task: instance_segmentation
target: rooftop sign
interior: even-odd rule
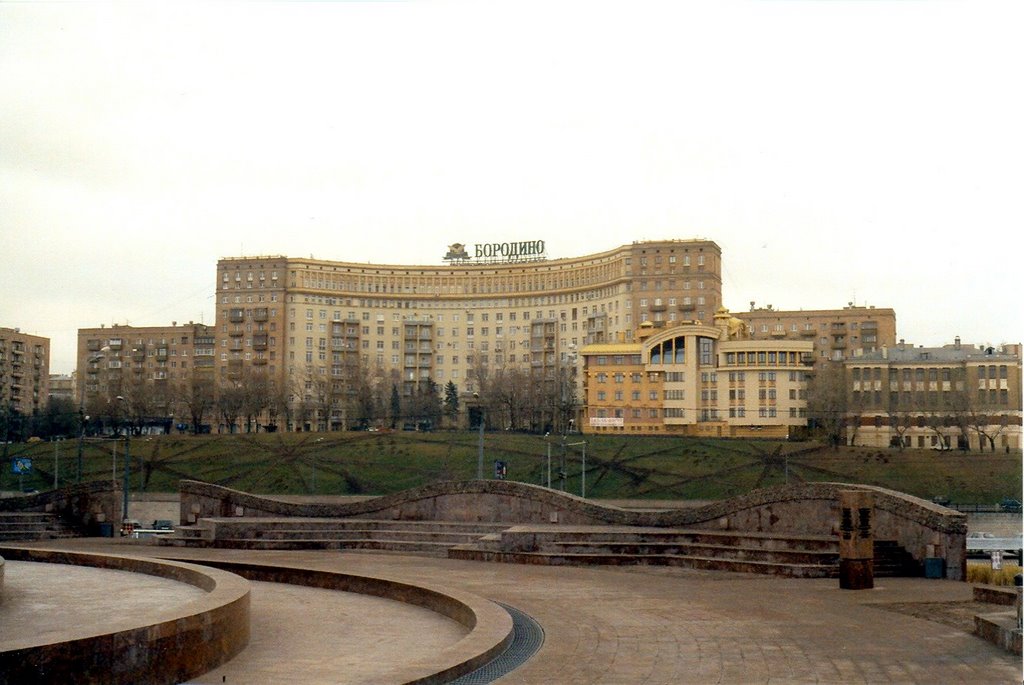
[[[447,261],[459,263],[472,261],[486,263],[507,262],[537,261],[546,259],[545,244],[543,240],[495,243],[474,244],[472,255],[465,244],[457,243],[449,245],[447,254],[443,257]]]

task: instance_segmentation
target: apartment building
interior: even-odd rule
[[[450,245],[444,266],[379,265],[278,256],[226,258],[217,263],[216,365],[219,382],[242,378],[246,373],[263,372],[296,403],[312,401],[325,388],[341,394],[354,368],[372,369],[394,381],[404,397],[412,396],[428,379],[440,387],[452,381],[464,397],[478,391],[489,369],[527,368],[539,383],[555,383],[566,365],[575,369],[580,346],[631,337],[641,321],[664,327],[683,320],[710,320],[721,303],[721,250],[710,240],[640,241],[597,254],[563,259],[542,259],[534,249],[530,260],[504,259],[500,255],[514,255],[522,243],[476,246],[483,259],[471,260],[463,244]],[[309,422],[312,429],[339,428],[344,423],[339,399]]]
[[[75,389],[76,385],[76,374],[65,375],[59,374],[51,374],[49,377],[49,398],[54,398],[71,401],[75,401],[78,395]]]
[[[1020,343],[998,347],[962,345],[958,337],[953,344],[940,347],[915,347],[901,341],[894,347],[887,347],[844,362],[848,392],[847,440],[849,444],[873,447],[901,446],[918,448],[1008,450],[1021,448],[1022,399],[1021,372],[1021,347]]]
[[[648,322],[641,324],[635,341],[587,345],[581,349],[585,403],[582,430],[593,433],[666,434],[714,437],[766,437],[782,438],[803,434],[807,421],[807,374],[813,364],[813,344],[806,340],[758,340],[749,338],[748,325],[721,308],[713,318],[713,324],[682,322],[659,328]]]
[[[814,342],[814,356],[817,361],[843,361],[896,344],[896,319],[894,309],[869,306],[856,306],[851,303],[841,309],[829,310],[803,310],[787,311],[774,309],[770,304],[764,307],[757,307],[751,302],[749,312],[745,312],[743,316],[749,327],[750,338],[762,340],[806,340]]]
[[[49,370],[50,342],[48,338],[23,333],[17,328],[0,328],[0,404],[5,412],[16,412],[23,416],[31,416],[45,409],[49,394]]]
[[[140,399],[144,396],[154,412],[166,417],[170,409],[171,389],[191,381],[197,373],[206,373],[213,379],[215,338],[211,326],[191,322],[184,324],[173,323],[169,326],[142,327],[116,324],[78,330],[76,375],[79,380],[75,401],[82,404],[86,409],[102,407],[116,396],[134,394]]]

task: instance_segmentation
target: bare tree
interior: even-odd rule
[[[242,405],[240,410],[244,419],[245,428],[246,432],[258,432],[259,418],[270,405],[270,380],[266,371],[252,367],[244,367],[239,379],[239,383],[242,390]]]
[[[178,404],[184,408],[190,418],[190,424],[193,434],[200,434],[205,418],[213,409],[215,405],[215,387],[212,379],[203,375],[194,374],[191,378],[176,387],[175,394]]]
[[[840,362],[822,362],[818,367],[808,383],[808,414],[813,426],[822,432],[827,442],[836,448],[843,443],[845,438],[844,431],[848,406],[848,396],[845,367]]]
[[[127,415],[126,419],[133,434],[138,435],[148,423],[158,420],[164,420],[169,414],[168,410],[167,393],[163,382],[159,388],[142,373],[134,373],[128,378],[122,380],[120,397],[123,397]]]
[[[976,394],[965,387],[954,392],[952,397],[953,411],[953,420],[969,445],[969,435],[973,432],[977,439],[979,451],[985,451],[986,443],[993,453],[996,449],[996,438],[1005,431],[1012,420],[1007,415],[991,412],[986,404],[983,390],[978,390]]]
[[[242,414],[245,403],[244,390],[240,384],[231,378],[221,383],[217,393],[216,406],[222,422],[222,426],[226,428],[229,433],[234,433],[237,427],[239,418]]]
[[[293,395],[287,385],[272,382],[268,388],[268,402],[267,406],[268,426],[272,426],[271,430],[278,430],[277,422],[279,418],[284,418],[284,430],[293,430]]]

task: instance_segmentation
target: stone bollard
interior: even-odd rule
[[[1014,578],[1014,582],[1016,593],[1016,611],[1017,615],[1016,619],[1017,623],[1017,631],[1022,631],[1022,626],[1024,626],[1024,621],[1022,621],[1022,593],[1024,582],[1024,575],[1020,574],[1016,574]]]
[[[839,501],[841,518],[839,551],[840,555],[840,588],[856,590],[873,588],[873,493],[865,491],[839,491]]]

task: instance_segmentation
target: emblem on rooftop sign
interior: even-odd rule
[[[444,260],[456,262],[472,261],[488,263],[505,262],[537,261],[546,259],[545,244],[543,240],[475,244],[473,254],[468,251],[466,245],[459,243],[450,244]]]
[[[447,254],[444,257],[445,260],[449,260],[462,261],[470,259],[470,255],[466,250],[464,245],[460,243],[456,243],[449,245]]]

